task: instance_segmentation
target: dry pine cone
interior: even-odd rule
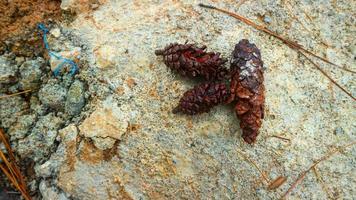
[[[183,96],[180,100],[179,105],[172,112],[175,113],[181,112],[185,114],[193,115],[206,112],[209,112],[211,108],[221,103],[226,101],[227,97],[229,96],[228,91],[224,83],[204,83],[199,85],[198,85],[191,89],[185,92]]]
[[[231,94],[228,100],[229,103],[237,99],[237,103],[235,107],[235,111],[240,120],[240,126],[243,132],[242,136],[245,141],[250,144],[255,142],[260,127],[261,127],[264,114],[265,89],[263,83],[264,79],[263,74],[263,63],[261,60],[261,55],[259,50],[256,45],[249,42],[248,40],[244,39],[237,43],[233,52],[233,59],[231,65],[231,75],[230,92]]]
[[[208,81],[219,80],[223,80],[229,72],[223,65],[227,60],[220,57],[220,53],[209,52],[205,52],[206,46],[200,48],[193,44],[184,44],[172,43],[164,48],[163,50],[156,50],[155,53],[157,55],[162,55],[164,59],[164,63],[171,69],[176,71],[183,76],[186,76],[191,78],[196,77],[202,77]]]

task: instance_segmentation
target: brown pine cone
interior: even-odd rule
[[[262,120],[264,116],[265,89],[263,83],[264,79],[263,74],[263,64],[260,52],[256,45],[248,42],[250,41],[244,39],[237,43],[233,52],[233,59],[231,65],[231,75],[230,92],[231,94],[228,100],[229,103],[237,99],[237,103],[235,107],[235,111],[240,120],[240,126],[243,132],[242,136],[246,142],[250,144],[255,142],[258,134],[258,131],[262,124]]]
[[[217,80],[223,80],[229,72],[223,65],[227,60],[220,57],[220,53],[209,52],[205,52],[206,46],[198,47],[194,44],[184,44],[172,43],[164,48],[163,50],[156,50],[155,53],[157,55],[162,55],[164,58],[164,63],[171,69],[176,71],[183,76],[186,76],[191,78],[196,77],[202,77],[208,81]]]
[[[225,102],[229,95],[226,85],[223,83],[204,83],[199,85],[198,85],[193,88],[185,92],[183,96],[180,100],[179,105],[172,112],[175,113],[181,112],[185,114],[193,115],[206,112],[209,112],[211,108],[219,104],[220,103]]]

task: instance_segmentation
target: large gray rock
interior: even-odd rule
[[[65,195],[64,193],[58,190],[58,188],[51,186],[44,180],[42,180],[39,185],[39,190],[42,196],[42,200],[69,200]]]
[[[34,123],[36,119],[36,115],[23,115],[21,116],[20,116],[15,124],[9,129],[8,133],[10,136],[12,141],[13,140],[22,139],[28,135],[30,129]]]
[[[65,101],[67,93],[67,89],[59,84],[54,82],[49,82],[51,83],[48,83],[41,88],[38,95],[40,100],[44,105],[54,109],[61,110],[64,106]]]
[[[53,112],[39,118],[31,132],[27,137],[18,141],[17,151],[22,157],[27,158],[32,158],[35,162],[40,162],[44,160],[52,153],[53,149],[52,150],[53,145],[58,133],[58,130],[63,123],[62,119],[55,116]]]
[[[4,56],[0,56],[0,87],[2,83],[3,84],[7,84],[15,82],[16,78],[17,68],[16,64],[12,63],[8,58]]]
[[[63,164],[63,162],[68,159],[66,158],[69,156],[74,156],[69,154],[71,154],[76,153],[70,149],[77,145],[76,144],[78,132],[77,127],[72,124],[58,131],[58,137],[61,142],[58,146],[56,150],[51,156],[49,160],[48,160],[44,163],[40,165],[36,165],[35,168],[36,175],[42,178],[49,178],[54,175],[55,175],[59,172],[60,168]]]
[[[10,128],[17,120],[28,108],[28,104],[22,97],[18,96],[12,96],[14,97],[0,99],[0,127],[3,128]]]
[[[21,65],[20,69],[20,73],[21,79],[19,83],[22,90],[33,89],[37,89],[37,88],[39,85],[41,77],[42,71],[41,73],[41,68],[44,66],[45,62],[43,58],[39,57],[35,60],[32,60],[26,61]]]
[[[70,87],[66,96],[65,108],[66,112],[70,115],[78,115],[85,104],[84,91],[84,85],[81,81],[77,80],[70,86]]]

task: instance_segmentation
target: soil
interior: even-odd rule
[[[37,23],[46,21],[50,19],[59,19],[61,15],[61,11],[60,6],[61,1],[59,0],[22,0],[2,0],[0,3],[0,11],[1,15],[0,22],[0,43],[11,37],[22,34],[27,30],[35,27]]]

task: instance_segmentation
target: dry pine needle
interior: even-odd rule
[[[267,188],[269,190],[274,190],[278,188],[283,184],[286,182],[287,178],[283,176],[280,176],[278,177],[269,184]]]

